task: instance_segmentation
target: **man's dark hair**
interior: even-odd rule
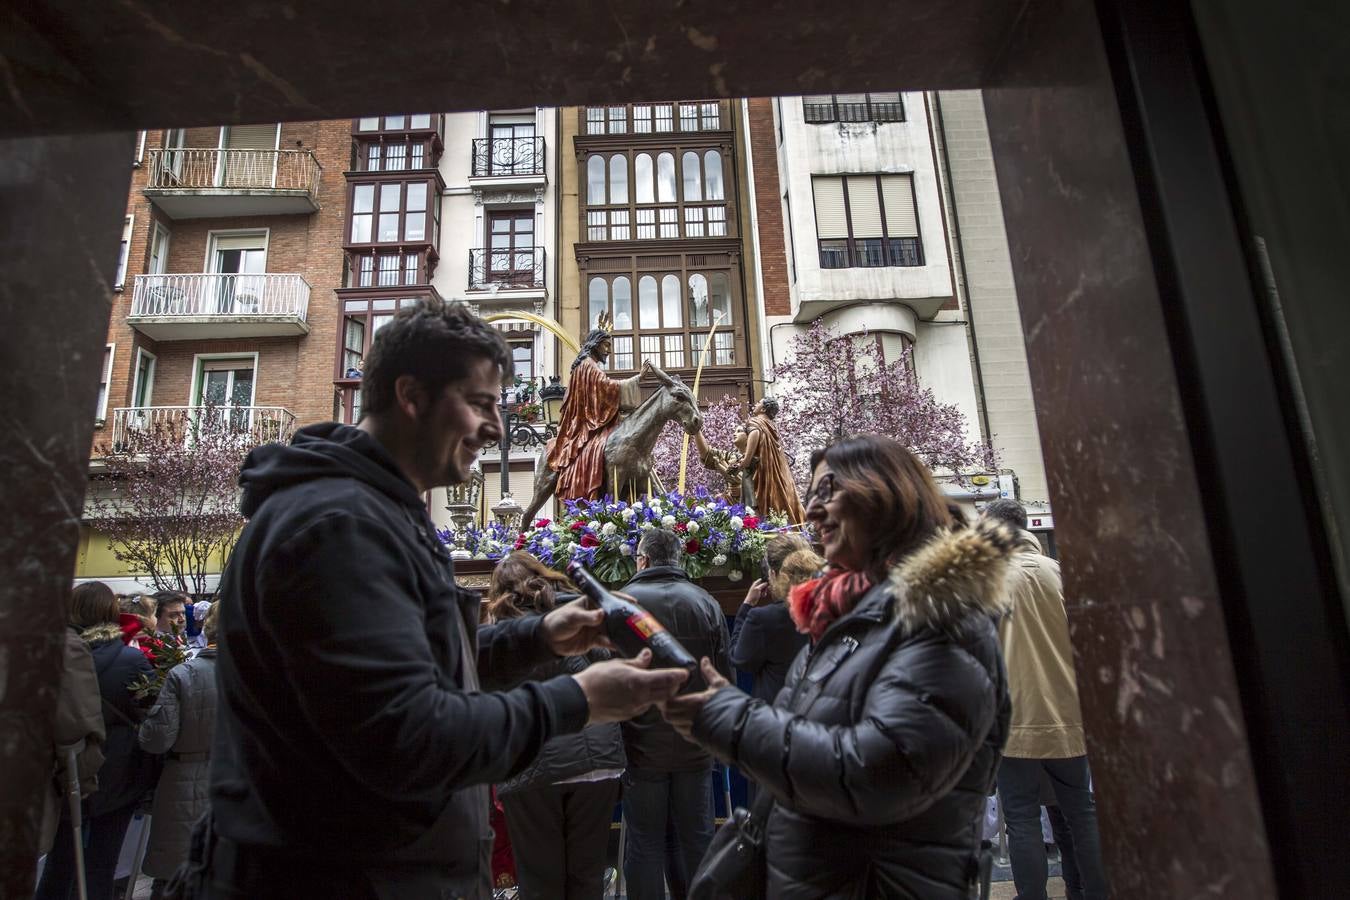
[[[765,415],[772,419],[776,417],[780,409],[778,401],[771,397],[767,397],[762,398],[761,405],[762,409]]]
[[[612,336],[607,330],[596,328],[590,331],[584,340],[577,356],[571,366],[571,370],[575,370],[585,359],[594,355],[594,351],[606,340],[611,340]]]
[[[1022,530],[1026,530],[1028,525],[1028,515],[1024,506],[1015,499],[1007,498],[1002,498],[992,501],[983,508],[982,515],[1008,524],[1013,527]]]
[[[193,603],[191,597],[185,593],[169,590],[164,590],[151,595],[155,602],[156,606],[155,611],[156,617],[162,616],[166,607],[174,603],[183,603],[185,607]]]
[[[393,319],[376,333],[362,378],[362,413],[375,414],[385,412],[395,405],[395,383],[402,375],[413,375],[430,393],[439,394],[446,385],[466,377],[471,367],[484,357],[499,367],[504,385],[514,372],[510,351],[498,330],[471,313],[465,305],[431,298],[401,309]]]
[[[639,542],[637,553],[647,557],[651,566],[677,566],[681,564],[683,550],[681,538],[672,531],[653,527],[645,532]]]

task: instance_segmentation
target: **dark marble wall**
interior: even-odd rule
[[[88,456],[119,241],[134,148],[134,133],[0,140],[0,254],[9,263],[0,284],[0,319],[4,324],[4,364],[0,366],[0,472],[5,473],[0,503],[0,685],[0,897],[25,897],[30,892],[41,798],[51,779],[53,714],[62,663],[63,628],[78,539],[78,524],[88,477]]]
[[[1188,434],[1158,283],[1102,44],[1091,13],[1074,4],[1037,4],[1011,43],[985,95],[1050,485],[1104,847],[1116,897],[1276,897],[1261,811],[1199,486],[1202,477]],[[1037,8],[1054,19],[1038,28]]]

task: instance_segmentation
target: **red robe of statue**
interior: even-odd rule
[[[561,409],[559,433],[548,445],[548,464],[559,475],[555,495],[559,500],[600,498],[605,480],[604,443],[618,423],[621,409],[632,408],[637,392],[637,377],[621,382],[611,379],[592,357],[586,357],[573,371]]]

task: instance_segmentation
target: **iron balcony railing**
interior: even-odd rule
[[[862,123],[871,122],[884,123],[905,121],[903,101],[879,101],[873,100],[865,102],[804,102],[803,107],[804,121],[809,124],[846,123]]]
[[[545,248],[536,246],[505,249],[477,248],[470,250],[470,263],[467,289],[476,291],[498,289],[545,289]]]
[[[143,275],[135,276],[131,316],[136,317],[265,316],[275,317],[288,316],[305,321],[311,288],[300,274],[222,274],[202,273]]]
[[[205,431],[236,436],[242,442],[254,445],[275,441],[288,442],[294,433],[296,421],[294,414],[282,407],[265,406],[152,406],[142,407],[115,408],[113,412],[112,448],[119,452],[134,452],[137,438],[148,435],[165,436],[189,442]]]
[[[544,176],[546,158],[544,137],[521,137],[517,138],[475,138],[472,143],[472,177]]]
[[[211,189],[223,192],[252,190],[303,191],[316,199],[322,167],[310,150],[283,150],[178,148],[149,150],[149,176],[146,186],[148,190]]]

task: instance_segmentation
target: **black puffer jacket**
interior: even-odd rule
[[[777,707],[730,688],[708,701],[695,723],[695,737],[718,757],[736,764],[777,800],[767,826],[768,896],[785,900],[874,897],[961,900],[970,896],[980,838],[977,824],[992,786],[1008,727],[1011,706],[994,623],[1014,536],[999,526],[986,526],[937,537],[901,562],[889,581],[874,588],[796,661]]]
[[[103,765],[99,771],[98,790],[90,796],[88,810],[91,816],[102,815],[139,802],[154,786],[159,766],[138,746],[136,727],[146,713],[129,691],[140,676],[152,677],[154,670],[141,651],[123,643],[121,629],[115,623],[91,627],[82,632],[81,637],[90,649],[99,686],[106,736]]]
[[[638,572],[622,589],[658,619],[665,627],[697,659],[707,656],[724,677],[731,678],[728,654],[729,640],[725,617],[712,596],[689,580],[683,569],[677,566],[653,566]],[[623,735],[629,765],[634,768],[661,772],[697,770],[711,765],[711,759],[705,751],[681,737],[660,715],[655,708],[623,724]]]

